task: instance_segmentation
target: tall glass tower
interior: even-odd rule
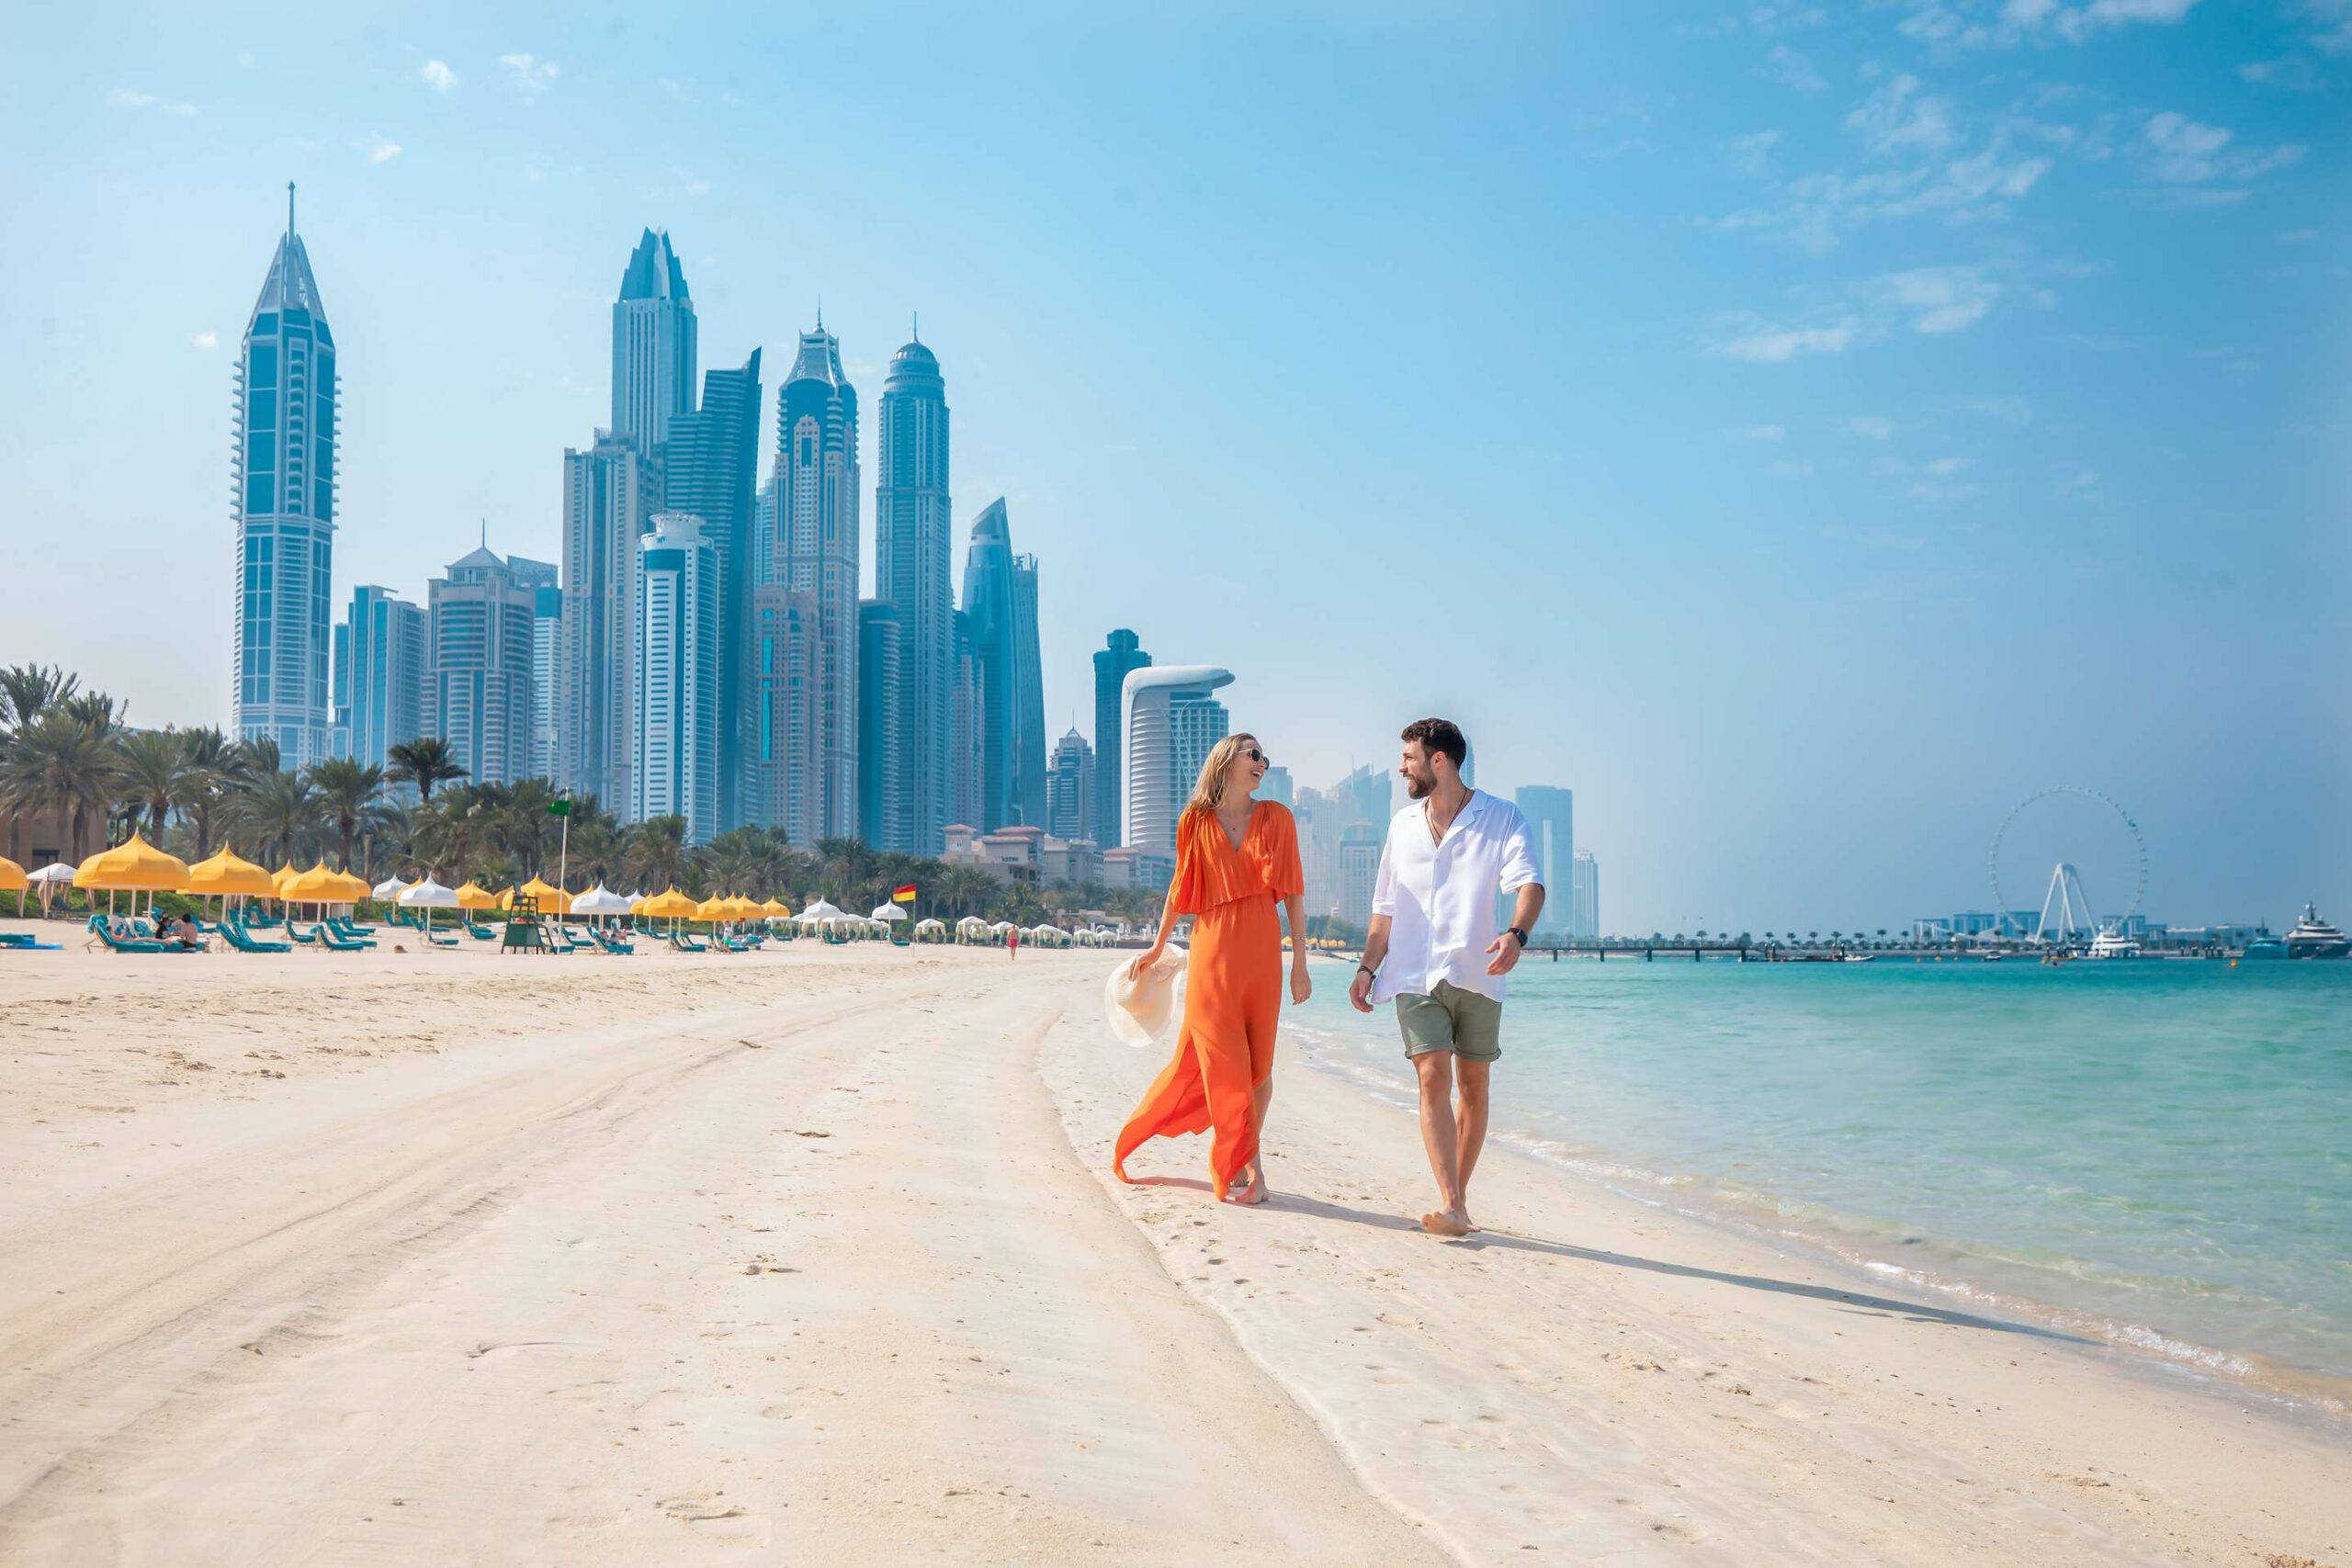
[[[295,770],[330,757],[332,683],[330,608],[337,430],[335,348],[303,243],[295,230],[293,186],[288,184],[288,224],[245,329],[236,377],[234,406],[233,510],[237,533],[232,727],[238,739],[274,739],[285,767]]]
[[[879,739],[893,755],[887,772],[907,794],[904,842],[883,841],[893,836],[876,821],[865,823],[868,841],[879,849],[925,855],[940,854],[951,812],[950,708],[955,662],[949,412],[937,358],[918,338],[898,350],[885,381],[881,400],[876,495],[876,597],[894,611],[900,680],[896,717]]]
[[[723,831],[749,821],[745,805],[752,783],[748,767],[755,739],[749,692],[752,638],[749,630],[756,543],[757,477],[762,395],[759,349],[754,348],[741,368],[707,371],[700,409],[679,413],[670,423],[663,469],[666,510],[699,518],[701,536],[711,554],[719,657],[713,757],[718,783],[718,830]]]
[[[635,443],[641,453],[651,457],[668,437],[671,417],[692,410],[697,358],[696,319],[683,270],[667,232],[646,229],[631,256],[612,310],[611,431],[616,437]]]
[[[1124,687],[1128,673],[1151,665],[1151,656],[1141,649],[1135,632],[1121,627],[1108,634],[1105,648],[1092,654],[1095,677],[1095,747],[1093,826],[1102,848],[1117,847],[1125,843],[1123,761],[1125,750]]]
[[[632,681],[636,718],[633,819],[673,815],[684,818],[686,843],[706,843],[717,831],[719,787],[717,750],[720,656],[716,560],[698,519],[686,513],[656,513],[639,543],[636,585],[630,598],[637,618]]]

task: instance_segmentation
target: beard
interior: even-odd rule
[[[1404,775],[1405,787],[1408,799],[1419,802],[1424,799],[1433,792],[1436,781],[1433,774],[1419,774],[1408,773]]]

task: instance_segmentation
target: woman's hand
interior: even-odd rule
[[[1127,967],[1126,977],[1130,983],[1138,982],[1145,973],[1159,963],[1164,953],[1164,943],[1156,942],[1153,946],[1136,956]]]
[[[1291,979],[1291,993],[1294,1005],[1303,1005],[1310,998],[1313,988],[1306,964],[1302,955],[1294,962]]]

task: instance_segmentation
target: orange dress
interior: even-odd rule
[[[1193,916],[1182,1023],[1174,1055],[1123,1127],[1114,1148],[1114,1169],[1124,1182],[1125,1156],[1151,1137],[1214,1130],[1210,1156],[1213,1190],[1221,1194],[1255,1156],[1258,1145],[1252,1091],[1271,1074],[1283,989],[1280,903],[1304,891],[1294,818],[1279,802],[1256,803],[1238,851],[1213,813],[1187,811],[1179,823],[1173,913]]]

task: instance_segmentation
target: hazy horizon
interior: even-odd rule
[[[561,455],[607,422],[608,304],[641,227],[672,231],[698,310],[703,370],[767,349],[762,478],[771,459],[775,381],[820,301],[865,403],[864,557],[871,581],[874,418],[884,367],[919,310],[954,412],[957,576],[968,519],[1004,495],[1016,548],[1040,556],[1047,732],[1092,728],[1091,652],[1123,625],[1159,660],[1227,666],[1231,711],[1304,785],[1390,761],[1404,720],[1442,711],[1470,731],[1484,786],[1569,785],[1610,931],[1876,927],[1988,903],[1987,846],[2009,808],[2052,784],[2096,787],[2129,809],[2148,840],[2146,914],[2182,923],[2352,908],[2352,706],[2344,699],[2352,434],[2351,0],[1911,0],[1863,7],[1393,4],[1181,6],[1144,18],[1046,4],[943,18],[904,5],[802,18],[451,9],[318,16],[254,6],[182,15],[27,14],[0,184],[18,240],[0,253],[0,412],[24,448],[0,489],[14,569],[0,662],[56,661],[129,701],[133,723],[225,723],[229,687],[231,370],[296,180],[302,231],[341,353],[344,416],[334,613],[364,581],[410,596],[472,546],[558,559]]]

